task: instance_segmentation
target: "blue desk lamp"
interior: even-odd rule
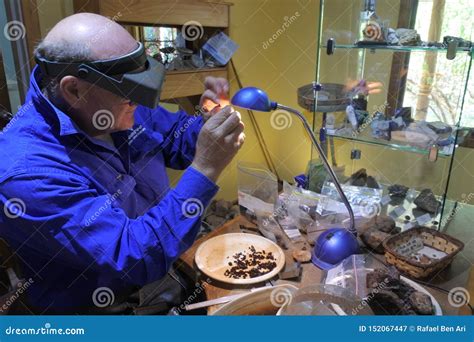
[[[314,264],[323,269],[328,269],[334,267],[347,257],[358,252],[358,245],[356,237],[355,221],[353,211],[346,196],[345,195],[335,173],[329,163],[309,124],[303,114],[295,109],[286,106],[270,100],[267,94],[261,89],[254,87],[246,87],[239,90],[232,98],[231,103],[236,106],[256,111],[266,112],[270,112],[277,109],[282,109],[297,116],[302,121],[303,125],[307,132],[335,186],[337,191],[349,214],[350,222],[349,229],[341,228],[333,228],[326,231],[318,237],[313,253],[312,260]],[[314,91],[322,90],[320,84],[314,83]]]

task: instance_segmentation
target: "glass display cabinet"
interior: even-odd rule
[[[318,133],[326,154],[341,179],[351,200],[357,200],[359,190],[350,186],[358,187],[377,198],[376,205],[366,212],[367,216],[380,213],[392,216],[403,230],[419,224],[443,230],[448,226],[459,199],[447,197],[454,157],[460,138],[464,131],[461,122],[470,122],[464,117],[469,98],[468,86],[472,60],[472,21],[461,1],[397,0],[320,0],[319,48],[315,83],[298,88],[298,103],[312,113],[314,130]],[[309,189],[327,194],[333,191],[316,160],[309,167]],[[315,90],[315,84],[322,84],[322,90]]]

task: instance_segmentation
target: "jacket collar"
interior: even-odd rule
[[[38,66],[35,66],[31,75],[30,80],[30,89],[27,96],[27,101],[31,100],[36,103],[42,108],[46,110],[46,114],[54,115],[57,117],[59,124],[59,134],[63,136],[75,134],[85,134],[73,121],[69,116],[58,108],[50,101],[45,97],[39,85],[41,83],[42,77],[41,71]]]

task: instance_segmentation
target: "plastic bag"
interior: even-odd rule
[[[345,259],[337,266],[329,270],[325,280],[325,284],[336,285],[352,291],[357,296],[361,298],[366,298],[368,294],[366,279],[367,273],[373,271],[367,268],[366,263],[367,255],[352,255]]]
[[[383,190],[381,189],[348,185],[342,185],[342,188],[353,210],[355,216],[362,217],[369,217],[380,212]],[[320,202],[320,206],[318,208],[318,212],[323,215],[326,213],[347,213],[347,210],[344,205],[340,200],[340,196],[333,182],[326,182],[322,189],[322,194],[326,196],[325,200]]]
[[[238,163],[238,198],[241,214],[251,221],[255,223],[257,222],[257,212],[270,216],[274,213],[278,197],[278,184],[276,176],[267,169],[258,164],[244,162]]]

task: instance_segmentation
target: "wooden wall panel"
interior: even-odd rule
[[[119,22],[149,24],[173,25],[180,26],[192,20],[199,22],[202,26],[215,27],[229,27],[229,22],[228,11],[229,3],[214,2],[190,0],[124,0],[120,1],[112,0],[100,0],[100,14],[110,17],[114,17],[119,15]]]

